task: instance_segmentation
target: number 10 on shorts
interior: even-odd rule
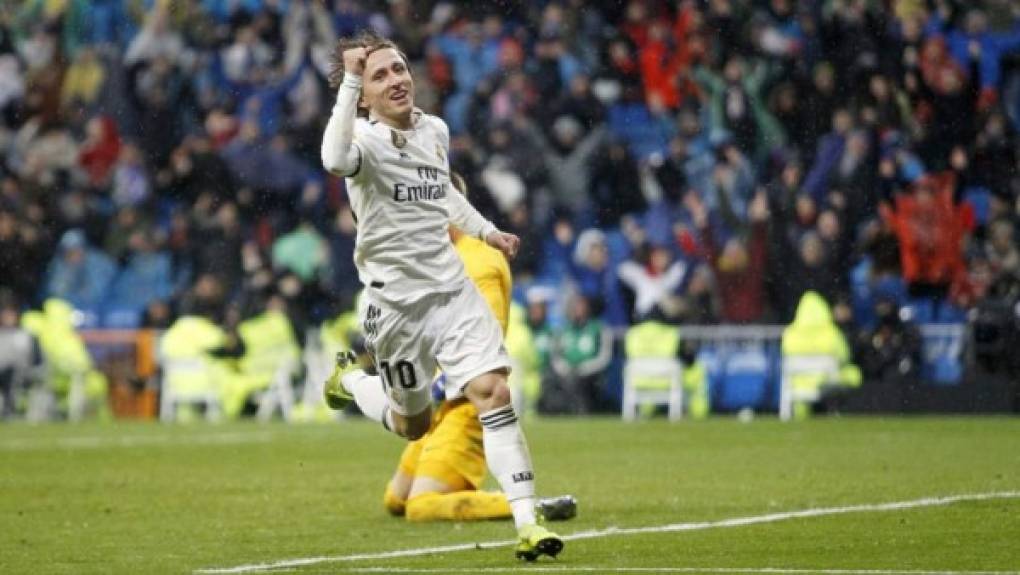
[[[406,360],[397,360],[393,366],[398,378],[400,387],[404,389],[414,389],[417,385],[417,380],[413,364]],[[382,361],[379,365],[384,383],[391,388],[395,387],[391,365],[389,361]]]

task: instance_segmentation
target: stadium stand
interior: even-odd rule
[[[420,107],[442,114],[452,130],[450,165],[464,176],[482,213],[524,239],[523,254],[511,264],[520,303],[531,288],[547,289],[546,314],[528,315],[538,351],[533,377],[555,377],[541,333],[555,340],[568,324],[565,304],[574,293],[585,295],[596,318],[615,334],[614,356],[584,408],[615,410],[622,392],[622,335],[654,306],[670,324],[787,325],[805,291],[816,291],[826,300],[855,357],[868,355],[868,338],[919,331],[920,349],[902,345],[897,358],[877,358],[864,383],[904,376],[947,386],[961,383],[973,367],[1013,375],[1020,367],[1009,355],[1020,332],[1012,310],[1020,296],[1020,251],[1016,237],[1020,108],[1020,11],[996,1],[795,2],[771,0],[576,2],[316,1],[27,0],[0,5],[0,289],[28,312],[54,297],[73,305],[78,329],[167,329],[181,317],[206,317],[231,336],[271,298],[279,299],[299,345],[319,326],[349,311],[359,286],[352,263],[355,227],[343,182],[319,169],[318,145],[333,99],[325,81],[336,38],[369,26],[399,42],[413,63]],[[780,359],[773,338],[766,351],[719,355],[706,366],[714,409],[777,408]],[[740,338],[728,343],[702,342],[699,358],[738,347]],[[881,301],[893,301],[899,323],[875,315]],[[902,374],[880,366],[909,365]]]

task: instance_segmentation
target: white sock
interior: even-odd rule
[[[377,375],[373,376],[367,374],[362,370],[358,369],[342,376],[341,381],[344,388],[354,395],[355,401],[363,414],[370,419],[382,423],[386,429],[392,431],[393,427],[392,417],[381,377]]]
[[[511,506],[516,526],[519,530],[522,526],[536,523],[534,507],[535,501],[534,473],[527,444],[512,406],[508,404],[479,415],[479,419],[483,427],[483,444],[489,470],[499,483]]]

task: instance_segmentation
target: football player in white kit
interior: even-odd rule
[[[430,383],[438,365],[445,374],[447,398],[467,397],[477,408],[483,429],[483,445],[488,466],[510,502],[519,537],[515,553],[518,558],[533,560],[542,555],[556,556],[564,546],[561,538],[536,523],[534,476],[527,444],[511,403],[507,377],[510,364],[500,327],[474,284],[468,279],[446,231],[450,224],[514,258],[520,239],[500,231],[476,211],[463,196],[452,189],[448,160],[449,134],[445,122],[414,107],[414,86],[406,56],[391,42],[368,32],[339,42],[333,83],[339,92],[322,143],[322,162],[328,171],[344,178],[358,226],[354,259],[366,291],[360,317],[368,349],[375,361],[378,377],[351,366],[326,388],[334,408],[352,399],[366,416],[381,422],[389,430],[408,439],[417,439],[429,429],[431,418]]]

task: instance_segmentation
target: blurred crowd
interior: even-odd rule
[[[481,212],[524,239],[522,253],[512,264],[518,298],[528,303],[532,330],[578,325],[580,317],[615,330],[652,316],[674,323],[789,323],[804,292],[815,291],[831,306],[834,319],[871,355],[882,354],[883,341],[913,341],[905,322],[961,322],[968,311],[1016,303],[1019,270],[1016,135],[1020,120],[1020,3],[1010,0],[683,0],[438,2],[430,0],[28,0],[0,5],[0,289],[26,309],[52,297],[72,303],[88,326],[167,328],[179,317],[197,313],[229,328],[274,306],[285,311],[297,335],[350,309],[359,286],[352,260],[355,226],[342,181],[328,176],[318,164],[320,137],[334,99],[325,82],[336,38],[368,27],[394,39],[412,61],[419,107],[442,116],[451,127],[451,167],[463,175]]]

